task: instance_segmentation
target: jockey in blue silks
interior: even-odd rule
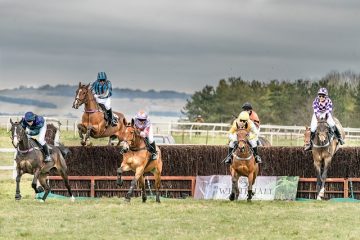
[[[94,95],[96,102],[105,106],[108,122],[109,125],[113,126],[113,127],[117,125],[117,121],[116,118],[114,118],[111,107],[111,102],[112,90],[112,86],[111,82],[107,79],[107,76],[105,72],[99,72],[97,76],[97,81],[93,82],[91,88],[92,92]]]
[[[335,134],[336,137],[341,145],[345,144],[344,143],[344,142],[332,116],[333,104],[329,96],[328,97],[328,92],[326,88],[320,88],[318,92],[318,95],[313,102],[313,107],[314,113],[312,117],[310,128],[311,132],[310,143],[306,145],[304,150],[307,151],[311,149],[312,147],[312,142],[315,136],[315,132],[317,127],[317,120],[318,118],[322,118],[326,119],[328,124],[330,128]]]
[[[45,136],[47,128],[46,120],[41,116],[37,115],[32,112],[26,112],[24,117],[21,119],[20,123],[25,130],[28,136],[34,136],[38,135],[38,141],[42,146],[44,151],[45,157],[44,162],[48,162],[52,161],[49,150],[48,146],[45,140]]]

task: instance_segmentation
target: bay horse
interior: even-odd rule
[[[113,138],[118,138],[118,146],[122,140],[125,128],[123,121],[125,118],[123,113],[113,111],[114,117],[117,117],[118,122],[116,126],[107,125],[107,121],[105,118],[106,114],[99,105],[96,101],[94,96],[90,88],[90,84],[86,85],[79,83],[79,84],[72,107],[78,109],[84,103],[84,112],[82,116],[82,122],[77,125],[78,129],[79,136],[81,140],[81,145],[85,146],[90,136],[93,138],[100,138],[109,137],[109,146]]]
[[[47,179],[51,169],[55,168],[58,174],[63,178],[64,182],[72,201],[76,200],[74,199],[68,179],[66,162],[62,154],[67,154],[68,149],[51,145],[49,145],[53,161],[44,163],[44,154],[39,144],[33,139],[28,137],[25,130],[19,122],[14,122],[10,118],[11,128],[10,130],[12,143],[17,151],[15,160],[17,173],[16,180],[16,190],[15,199],[20,201],[22,197],[20,191],[20,181],[23,174],[26,173],[34,175],[31,186],[37,194],[38,193],[46,190],[41,200],[43,202],[45,201],[51,189]],[[42,188],[36,186],[38,179]]]
[[[316,186],[317,194],[317,200],[323,200],[325,193],[325,184],[327,176],[327,172],[333,157],[339,147],[339,143],[334,134],[329,132],[329,126],[326,119],[318,119],[315,135],[313,142],[312,151],[312,155],[317,175],[317,182]],[[341,124],[334,116],[334,120],[341,134],[343,139],[345,138],[345,133]],[[305,142],[306,144],[311,141],[310,136],[310,128],[306,126],[305,135]]]
[[[237,200],[240,192],[239,191],[238,181],[241,176],[247,177],[248,181],[248,188],[247,201],[250,202],[254,194],[252,190],[252,187],[255,182],[259,170],[258,165],[255,161],[255,158],[253,153],[251,147],[247,141],[248,133],[246,129],[240,128],[237,132],[237,137],[238,145],[236,149],[234,150],[232,158],[232,162],[230,166],[230,171],[232,179],[232,189],[229,198],[232,201]]]
[[[144,174],[150,172],[154,175],[155,180],[156,202],[160,203],[160,192],[161,182],[162,164],[162,159],[161,152],[158,146],[156,147],[157,153],[157,160],[151,160],[151,153],[147,149],[144,139],[139,135],[141,133],[134,126],[134,119],[132,119],[130,123],[127,124],[125,119],[123,123],[127,125],[126,126],[124,138],[120,145],[121,151],[123,155],[123,159],[121,165],[117,171],[117,184],[122,187],[123,181],[121,178],[123,172],[131,171],[135,172],[135,176],[131,182],[130,188],[125,197],[125,201],[130,202],[132,196],[137,182],[142,190],[142,201],[146,202],[147,198],[145,188],[145,178]]]

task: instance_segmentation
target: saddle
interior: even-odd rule
[[[43,147],[38,141],[38,140],[34,138],[30,138],[29,141],[30,139],[30,144],[33,148],[41,150],[41,151],[44,155],[45,157],[45,153]],[[50,155],[52,152],[52,147],[51,147],[48,145]]]

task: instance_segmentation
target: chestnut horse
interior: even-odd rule
[[[125,200],[129,202],[133,194],[134,189],[138,181],[140,187],[142,190],[142,201],[146,202],[147,198],[145,188],[145,179],[144,174],[150,172],[154,175],[155,180],[156,202],[160,203],[161,171],[162,173],[162,158],[160,149],[156,146],[157,154],[157,160],[151,160],[151,155],[147,148],[143,138],[139,135],[139,131],[134,127],[134,119],[132,119],[130,124],[129,122],[127,125],[124,119],[124,124],[126,124],[124,139],[121,143],[121,151],[123,155],[123,159],[121,165],[117,171],[117,184],[122,187],[123,181],[121,178],[123,172],[130,171],[136,172],[131,184],[130,188],[125,197]]]
[[[327,176],[327,172],[333,157],[339,147],[339,143],[334,134],[330,134],[329,130],[329,126],[326,119],[318,119],[318,121],[312,148],[312,153],[314,164],[317,174],[317,183],[316,187],[317,193],[317,200],[321,200],[324,198],[325,190],[325,184]],[[338,120],[339,119],[333,118],[341,134],[343,139],[345,138],[345,133],[342,126]],[[305,135],[305,142],[307,145],[310,141],[310,128],[306,126]]]
[[[10,118],[11,127],[10,131],[13,146],[16,148],[17,152],[15,160],[17,173],[16,180],[16,189],[15,200],[21,200],[20,186],[20,181],[23,174],[26,173],[34,175],[32,183],[32,187],[36,193],[42,192],[45,188],[45,193],[40,201],[45,201],[51,189],[47,181],[47,177],[49,174],[51,169],[56,168],[58,174],[63,178],[64,182],[72,201],[76,200],[73,195],[69,184],[67,172],[67,166],[63,156],[69,150],[63,147],[58,147],[50,145],[51,156],[53,161],[45,163],[43,162],[44,158],[44,154],[40,148],[41,146],[33,139],[27,136],[24,129],[19,122],[13,122]],[[36,186],[38,179],[42,188]]]
[[[230,170],[232,178],[232,190],[229,199],[232,201],[238,199],[239,193],[238,181],[240,176],[245,176],[248,180],[248,190],[247,201],[251,201],[253,194],[252,187],[255,182],[259,170],[258,165],[255,160],[251,147],[247,141],[248,133],[245,129],[240,128],[237,132],[237,137],[238,145],[233,154],[232,164],[230,166]]]
[[[82,116],[82,123],[78,124],[78,130],[82,145],[85,146],[90,136],[94,138],[100,138],[109,137],[109,145],[112,138],[118,138],[118,146],[122,140],[125,128],[123,121],[125,118],[123,114],[119,112],[113,112],[114,116],[118,121],[117,125],[114,128],[110,125],[108,126],[103,114],[107,115],[102,110],[100,106],[96,101],[94,96],[90,88],[90,84],[84,85],[79,82],[79,86],[76,92],[75,99],[73,103],[73,108],[77,109],[83,104],[85,104],[85,110]]]

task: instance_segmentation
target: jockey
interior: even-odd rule
[[[136,114],[135,119],[135,126],[140,132],[140,136],[145,139],[144,140],[148,150],[151,154],[151,160],[155,160],[157,159],[157,155],[155,141],[154,141],[152,124],[151,123],[147,113],[145,111],[141,110]]]
[[[48,146],[45,140],[45,136],[47,128],[46,121],[43,116],[39,116],[37,115],[32,112],[26,112],[24,117],[21,119],[20,123],[25,130],[28,136],[34,136],[39,135],[38,140],[39,142],[42,146],[44,151],[45,157],[44,162],[48,162],[52,161],[49,150]]]
[[[236,132],[238,129],[239,128],[237,127],[246,129],[249,134],[248,141],[250,144],[252,148],[255,157],[255,161],[258,163],[262,163],[260,156],[258,154],[258,136],[259,132],[255,124],[250,120],[249,115],[247,111],[242,111],[236,120],[234,120],[233,124],[230,130],[229,131],[229,136],[230,142],[229,144],[228,155],[225,161],[226,164],[230,164],[232,159],[232,154],[233,150],[237,147],[237,137]]]
[[[107,76],[105,72],[99,72],[97,76],[97,81],[93,82],[91,88],[92,92],[94,95],[96,102],[105,106],[108,122],[109,125],[113,126],[113,127],[117,125],[117,121],[114,117],[112,113],[111,104],[112,89],[112,85],[110,81],[107,78]]]
[[[313,102],[313,107],[314,113],[312,117],[310,131],[311,129],[311,139],[310,143],[305,146],[304,150],[307,151],[311,149],[312,147],[312,142],[315,136],[315,132],[317,127],[317,119],[320,118],[327,118],[327,122],[331,130],[335,133],[336,137],[341,145],[345,143],[341,136],[341,135],[333,119],[332,114],[333,105],[331,100],[328,95],[328,92],[326,88],[320,88],[318,92],[318,95]]]
[[[243,111],[247,111],[249,113],[249,117],[251,121],[255,124],[258,129],[260,129],[260,122],[259,118],[257,114],[253,109],[251,104],[248,102],[247,102],[243,104],[242,109]]]

